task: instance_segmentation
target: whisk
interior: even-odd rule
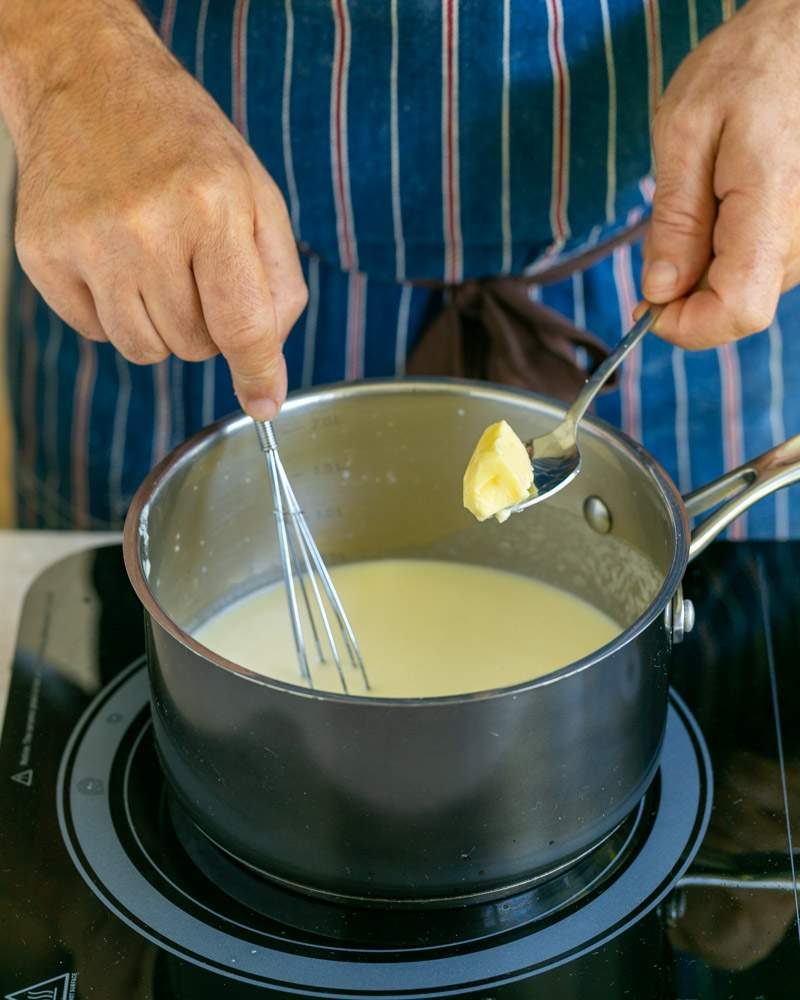
[[[349,693],[342,657],[330,616],[326,610],[323,593],[333,614],[339,635],[352,669],[358,672],[366,690],[370,690],[369,680],[355,636],[327,568],[300,508],[281,460],[274,431],[270,422],[254,421],[259,443],[265,455],[271,485],[284,584],[288,600],[292,630],[301,674],[310,688],[316,687],[309,663],[298,592],[305,608],[308,627],[320,666],[333,660],[343,691]],[[324,648],[319,626],[324,635],[329,657]]]

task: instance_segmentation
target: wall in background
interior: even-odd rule
[[[7,403],[6,364],[6,327],[9,259],[11,248],[11,189],[14,173],[14,158],[10,137],[0,121],[0,529],[11,527],[13,523],[12,506],[12,475],[10,417]]]

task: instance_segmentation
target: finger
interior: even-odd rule
[[[196,248],[192,264],[200,296],[203,314],[212,339],[228,362],[237,394],[243,409],[256,419],[267,420],[275,416],[286,394],[286,371],[283,361],[275,307],[251,229],[241,219],[238,225],[231,221],[222,232],[206,237]]]
[[[186,361],[201,361],[217,355],[218,350],[211,337],[207,328],[194,276],[189,264],[180,266],[165,279],[163,273],[150,275],[141,279],[142,294],[150,320],[160,337],[174,355]]]
[[[263,177],[253,179],[256,197],[255,232],[256,244],[275,308],[278,338],[283,344],[306,307],[308,294],[298,254],[296,241],[282,195],[263,170]]]
[[[117,281],[92,290],[99,318],[110,340],[121,354],[129,361],[135,364],[155,364],[164,360],[171,353],[151,321],[140,290],[132,283]]]
[[[690,349],[705,349],[747,336],[766,328],[773,319],[780,296],[789,237],[779,204],[769,207],[762,197],[747,191],[732,191],[721,201],[714,233],[714,257],[708,272],[708,287],[669,304],[654,327],[661,337]]]
[[[105,342],[109,339],[98,317],[92,293],[84,281],[77,275],[65,271],[55,272],[51,269],[47,277],[29,274],[30,279],[47,304],[68,326],[87,339],[96,342]]]
[[[718,118],[704,109],[694,114],[666,103],[657,116],[653,136],[653,144],[656,167],[656,186],[651,219],[644,247],[643,295],[653,303],[665,303],[686,294],[700,278],[710,258],[716,207],[713,186],[714,161],[719,132]]]

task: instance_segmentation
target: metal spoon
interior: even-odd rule
[[[581,459],[576,438],[579,422],[605,382],[654,324],[664,306],[651,304],[613,351],[589,378],[562,421],[549,433],[526,442],[526,447],[532,458],[534,477],[530,495],[524,500],[500,512],[506,517],[522,511],[547,499],[566,486],[577,476],[581,466]]]

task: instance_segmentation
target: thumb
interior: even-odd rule
[[[642,289],[645,298],[656,303],[666,303],[689,292],[705,271],[711,256],[713,229],[717,210],[713,187],[713,177],[717,130],[708,121],[705,131],[696,127],[686,129],[665,106],[656,121],[653,140],[656,169],[656,187],[650,224],[645,244],[645,259]]]

